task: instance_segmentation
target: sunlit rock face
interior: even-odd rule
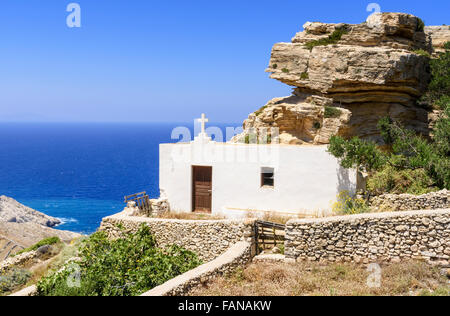
[[[244,124],[244,133],[235,137],[233,141],[249,141],[246,136],[262,128],[278,127],[280,135],[279,142],[289,144],[327,144],[331,135],[340,135],[346,137],[356,136],[381,142],[381,137],[377,128],[377,123],[382,117],[389,116],[422,134],[429,135],[428,112],[417,105],[417,101],[425,91],[430,78],[428,57],[424,56],[423,52],[433,53],[431,36],[425,33],[423,23],[419,18],[408,14],[396,13],[381,13],[370,16],[366,22],[361,24],[344,24],[306,23],[303,31],[295,35],[291,43],[279,43],[274,45],[268,69],[270,77],[293,87],[293,93],[290,97],[272,99],[261,109],[251,114]]]
[[[441,25],[443,26],[426,26],[425,29],[425,33],[429,36],[431,37],[433,49],[434,49],[434,56],[437,56],[437,54],[444,52],[444,44],[448,42],[450,42],[450,26],[446,25]]]

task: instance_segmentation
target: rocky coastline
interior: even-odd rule
[[[80,236],[79,234],[72,232],[54,229],[56,226],[61,224],[61,220],[47,215],[30,208],[9,197],[4,196],[0,196],[0,261],[5,260],[10,256],[25,248],[29,247],[43,239],[51,237],[58,237],[62,240],[67,242]]]

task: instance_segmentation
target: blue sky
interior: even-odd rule
[[[378,2],[383,12],[406,12],[420,16],[429,25],[449,24],[450,0],[323,1],[209,0],[174,1],[130,0],[1,0],[0,5],[0,121],[86,121],[93,122],[140,121],[181,122],[190,121],[204,111],[214,122],[240,122],[272,98],[289,95],[291,88],[269,78],[264,71],[269,61],[271,48],[274,43],[290,40],[306,21],[361,23],[367,18],[366,6],[372,2]],[[75,1],[81,5],[82,28],[67,28],[66,23],[66,5]]]

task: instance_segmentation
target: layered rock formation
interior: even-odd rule
[[[269,67],[266,71],[271,73],[270,77],[294,87],[293,96],[274,99],[258,111],[251,114],[244,124],[244,134],[236,136],[232,141],[249,141],[247,135],[272,127],[279,127],[280,143],[297,144],[307,143],[318,144],[327,144],[332,134],[346,137],[359,136],[366,139],[382,141],[376,124],[382,117],[389,116],[424,135],[428,135],[428,112],[415,104],[426,88],[430,77],[429,70],[429,59],[418,51],[433,52],[430,36],[425,35],[423,22],[415,16],[399,13],[381,13],[370,16],[366,22],[358,25],[345,24],[305,23],[303,32],[296,34],[291,43],[279,43],[274,45]]]

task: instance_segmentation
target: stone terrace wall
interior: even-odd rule
[[[136,232],[143,223],[149,226],[152,232],[155,236],[159,246],[163,247],[176,244],[194,252],[205,262],[213,260],[228,250],[231,246],[240,241],[251,241],[253,230],[254,220],[177,220],[126,216],[123,212],[103,219],[100,230],[106,232],[110,238],[115,238],[119,237],[125,233]]]
[[[9,258],[5,260],[0,262],[0,275],[6,272],[10,269],[14,267],[21,267],[26,265],[32,263],[34,259],[38,256],[38,252],[36,251],[32,251],[24,253]]]
[[[204,264],[157,287],[143,294],[142,296],[179,296],[188,294],[191,289],[207,283],[218,276],[229,275],[234,272],[237,268],[245,266],[251,260],[252,254],[252,244],[248,242],[238,242],[224,253],[216,259],[208,263]]]
[[[448,266],[450,253],[450,209],[444,210],[406,212],[365,214],[317,219],[292,220],[287,223],[286,232],[285,251],[286,257],[290,259],[331,262],[343,261],[360,263],[379,262],[398,262],[404,259],[421,259]]]
[[[375,197],[370,200],[371,208],[375,210],[395,211],[418,210],[422,210],[443,209],[450,208],[450,191],[446,190],[440,191],[418,196],[407,194],[396,195],[394,194],[387,194]]]

